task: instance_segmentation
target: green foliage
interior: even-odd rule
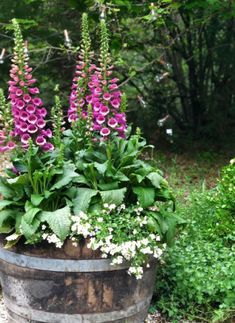
[[[128,205],[134,204],[138,201],[141,207],[145,208],[154,205],[156,202],[174,200],[173,195],[161,173],[155,166],[145,162],[141,158],[142,153],[147,147],[145,141],[139,134],[129,136],[126,140],[115,136],[107,143],[99,142],[86,146],[83,142],[86,148],[76,152],[74,156],[74,162],[78,176],[76,182],[78,189],[70,192],[74,207],[75,214],[80,210],[88,212],[93,209],[100,209],[104,203],[113,203],[117,205],[124,203]],[[65,138],[66,143],[65,156],[73,156],[73,136]]]
[[[222,212],[218,217],[216,204],[214,202],[214,197],[215,193],[193,193],[191,197],[190,203],[181,207],[178,211],[178,215],[187,221],[187,223],[175,245],[166,253],[161,266],[158,271],[156,288],[157,306],[172,319],[177,321],[183,318],[199,321],[214,322],[220,322],[225,320],[230,316],[232,317],[235,312],[235,299],[234,295],[235,281],[235,252],[234,243],[228,244],[228,238],[232,231],[235,232],[234,222],[231,216],[227,229],[219,233],[217,227],[222,225],[224,221],[224,216]]]

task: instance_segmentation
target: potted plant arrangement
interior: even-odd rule
[[[8,103],[1,91],[0,96],[2,130],[0,132],[1,153],[10,150],[12,167],[6,170],[6,175],[0,178],[0,227],[1,237],[0,260],[0,274],[4,300],[8,313],[10,322],[143,322],[146,317],[153,291],[156,261],[161,255],[167,243],[172,241],[177,221],[172,211],[174,199],[166,181],[152,159],[147,162],[142,158],[143,150],[153,148],[147,145],[138,128],[133,135],[127,125],[125,111],[127,103],[126,96],[121,92],[111,64],[107,29],[104,19],[100,24],[100,50],[98,63],[94,64],[94,54],[91,50],[87,14],[82,16],[82,41],[72,85],[68,111],[64,111],[59,97],[55,96],[55,103],[50,112],[45,109],[25,51],[22,35],[17,20],[13,20],[15,45],[10,74]],[[45,118],[50,115],[48,123]]]

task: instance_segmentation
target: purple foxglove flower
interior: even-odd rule
[[[115,128],[118,124],[117,120],[115,118],[111,118],[108,120],[108,124],[111,128]]]
[[[32,88],[27,89],[29,90],[29,93],[34,94],[39,94],[40,92],[38,88],[36,87]]]
[[[46,123],[43,119],[38,119],[37,123],[36,123],[38,128],[43,129],[45,127]]]
[[[45,108],[41,108],[37,110],[38,115],[43,118],[47,115],[47,110]]]
[[[49,143],[47,143],[43,146],[43,150],[46,151],[53,151],[54,149],[54,148],[53,144]]]
[[[23,144],[27,144],[29,140],[31,137],[29,134],[23,134],[21,137],[21,141]]]
[[[30,114],[34,114],[36,110],[35,106],[31,104],[30,104],[26,107],[26,111]]]
[[[40,146],[44,146],[46,143],[46,139],[41,135],[37,137],[36,138],[36,144]]]
[[[16,145],[13,141],[9,141],[7,144],[7,150],[11,150],[15,149]]]
[[[26,122],[21,122],[19,128],[20,131],[24,133],[28,130],[28,126]]]
[[[114,83],[110,85],[109,84],[109,89],[110,91],[114,90],[118,88],[118,85]]]
[[[17,89],[15,92],[16,96],[22,96],[23,92],[21,89]],[[14,93],[14,90],[13,91]]]
[[[17,100],[17,101],[16,105],[18,109],[22,110],[25,106],[25,102],[22,100]]]
[[[109,114],[110,111],[108,107],[103,105],[100,109],[100,113],[105,116]]]
[[[43,128],[42,133],[42,135],[46,137],[50,138],[54,135],[53,134],[52,132],[51,129],[44,130]]]
[[[38,131],[38,127],[36,125],[32,124],[30,124],[29,126],[28,124],[28,128],[27,131],[31,134],[33,134],[37,132]]]
[[[23,100],[27,103],[29,103],[31,100],[31,96],[29,94],[25,94],[24,96],[23,94]]]
[[[104,93],[103,98],[104,100],[109,101],[111,98],[112,97],[110,93]]]
[[[20,116],[19,116],[21,120],[26,121],[27,121],[27,120],[29,116],[27,112],[23,111],[21,111],[20,114]]]
[[[112,101],[110,102],[113,108],[114,107],[116,109],[118,109],[120,106],[120,100],[118,99],[112,99],[114,100],[110,100]]]
[[[36,98],[33,99],[33,104],[37,106],[42,106],[43,104],[41,99],[36,97]]]
[[[116,83],[120,80],[118,78],[114,78],[109,81],[111,83]]]
[[[96,119],[96,121],[99,125],[104,123],[105,121],[105,117],[101,114],[100,113]]]
[[[109,135],[110,133],[110,129],[106,127],[104,129],[103,127],[100,131],[101,136],[105,137]]]
[[[38,120],[37,116],[33,114],[32,114],[28,116],[28,122],[31,124],[36,124]]]

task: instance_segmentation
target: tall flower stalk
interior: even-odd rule
[[[90,89],[90,85],[89,83],[91,75],[96,68],[96,66],[90,62],[93,54],[91,51],[91,42],[90,38],[89,33],[88,19],[87,14],[84,13],[82,17],[82,35],[81,48],[78,57],[78,61],[76,67],[75,75],[73,79],[73,83],[71,89],[70,100],[70,104],[68,112],[68,121],[74,124],[79,118],[84,118],[87,116],[87,112],[88,106],[91,102],[90,95],[89,97]]]
[[[122,94],[117,83],[118,79],[112,77],[114,67],[111,63],[111,59],[109,51],[109,40],[107,27],[105,21],[102,19],[100,23],[101,38],[100,45],[100,59],[99,57],[100,66],[92,77],[92,81],[94,85],[92,90],[94,115],[94,130],[99,132],[102,137],[109,137],[113,133],[117,132],[119,136],[124,138],[127,126],[126,123],[126,117],[125,112],[121,112],[120,108],[122,104]],[[96,97],[96,92],[100,93],[98,97]]]
[[[11,105],[14,123],[13,136],[19,138],[21,143],[24,148],[28,148],[30,138],[33,143],[39,146],[44,150],[53,150],[53,145],[49,142],[49,138],[53,135],[50,129],[46,129],[46,123],[45,119],[47,112],[43,106],[43,102],[39,96],[39,89],[35,87],[36,79],[34,79],[31,73],[32,69],[28,64],[28,56],[25,51],[25,47],[21,31],[16,19],[12,20],[14,31],[14,39],[15,43],[10,74],[11,80],[8,82],[9,86],[9,98],[11,101]]]
[[[119,89],[119,86],[117,85],[118,79],[112,77],[113,72],[113,68],[109,51],[109,38],[106,24],[103,19],[100,24],[101,35],[100,46],[99,67],[92,63],[93,56],[91,50],[91,42],[89,34],[87,15],[85,13],[82,18],[82,43],[78,64],[76,67],[76,74],[73,80],[72,91],[70,97],[70,106],[68,112],[68,120],[76,124],[77,119],[86,119],[86,127],[88,132],[93,131],[93,138],[100,138],[105,139],[109,138],[112,134],[117,133],[120,137],[125,138],[126,127],[127,128],[125,110],[123,107],[126,106],[126,98]],[[91,119],[91,115],[88,116],[89,106],[91,107],[92,113],[92,122]]]
[[[15,144],[12,140],[12,136],[13,122],[12,117],[10,104],[6,102],[6,101],[3,90],[1,88],[0,90],[0,126],[1,124],[0,133],[0,152],[3,152],[14,149],[16,145]]]

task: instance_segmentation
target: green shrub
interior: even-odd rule
[[[178,214],[187,221],[187,223],[175,245],[168,250],[163,260],[162,266],[158,269],[155,294],[157,307],[166,314],[174,321],[179,323],[179,319],[184,318],[201,322],[220,322],[235,314],[235,246],[230,239],[235,230],[234,219],[229,211],[223,212],[219,212],[219,191],[223,189],[219,187],[222,184],[224,188],[223,194],[226,194],[225,183],[222,179],[217,191],[212,193],[197,193],[192,194],[189,204],[183,206],[178,210]],[[227,177],[228,169],[224,171]]]

